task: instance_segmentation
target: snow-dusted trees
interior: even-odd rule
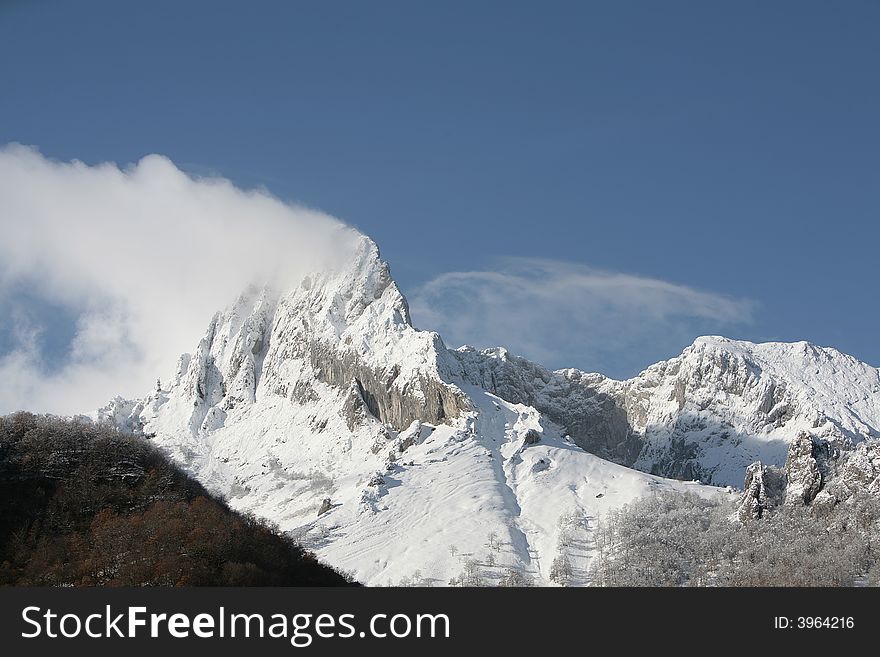
[[[479,562],[475,559],[471,558],[466,558],[463,563],[463,571],[457,576],[452,578],[449,582],[449,586],[477,587],[486,585],[482,575]]]
[[[710,511],[715,505],[695,496],[665,493],[639,500],[607,516],[600,524],[596,539],[598,557],[592,574],[599,584],[627,586],[672,586],[688,583],[697,573],[702,543],[710,521]]]
[[[573,575],[572,566],[566,554],[562,553],[555,557],[551,565],[551,569],[549,575],[550,580],[563,586],[569,584]]]
[[[827,514],[815,513],[809,506],[785,505],[762,518],[740,523],[731,504],[707,501],[690,494],[665,493],[639,500],[606,517],[596,530],[596,550],[591,574],[595,584],[616,586],[669,586],[692,585],[753,586],[849,586],[865,578],[870,580],[878,575],[877,556],[880,551],[880,500],[871,495],[856,495]]]
[[[420,570],[415,570],[412,575],[401,579],[396,585],[400,587],[430,587],[432,584],[430,578],[425,577]]]
[[[534,586],[534,581],[529,575],[515,568],[511,567],[506,569],[500,580],[498,585],[502,587],[529,587]]]

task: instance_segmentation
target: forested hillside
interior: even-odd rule
[[[20,413],[0,418],[0,584],[34,586],[155,586],[218,585],[243,586],[290,585],[348,585],[349,579],[321,563],[267,523],[234,512],[169,461],[144,439],[121,434],[109,426]]]

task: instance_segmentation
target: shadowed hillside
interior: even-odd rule
[[[268,524],[230,510],[144,440],[122,434],[107,426],[22,413],[0,417],[0,584],[28,586],[186,586],[349,585],[349,579],[323,564]]]

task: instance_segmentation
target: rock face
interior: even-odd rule
[[[784,474],[780,469],[773,466],[765,466],[760,462],[755,462],[747,468],[742,494],[738,508],[738,518],[743,522],[752,519],[761,519],[767,510],[777,506],[785,493],[785,485]]]
[[[844,502],[854,495],[864,494],[880,495],[880,441],[869,440],[856,445],[853,449],[820,453],[819,463],[825,467],[824,486],[815,497],[812,504],[818,512]]]
[[[786,482],[786,503],[793,504],[809,504],[817,495],[823,485],[823,477],[817,458],[820,448],[808,434],[802,432],[791,444],[784,471]]]
[[[740,520],[762,517],[765,511],[781,504],[796,506],[812,506],[814,513],[823,513],[857,494],[880,494],[880,440],[870,439],[841,450],[802,431],[790,445],[784,468],[762,466],[760,462],[753,463],[747,470],[739,507]]]
[[[764,467],[761,462],[755,462],[747,468],[743,488],[743,492],[738,509],[738,516],[742,522],[754,518],[761,518],[767,507],[767,492],[764,483]]]
[[[162,409],[174,407],[179,420],[179,406],[189,407],[187,427],[193,436],[205,436],[224,426],[230,414],[254,404],[259,397],[272,396],[285,398],[296,404],[307,405],[318,400],[317,383],[348,392],[343,412],[350,429],[369,418],[400,431],[415,421],[435,423],[459,416],[468,406],[467,396],[441,376],[447,354],[437,333],[417,331],[411,325],[407,303],[392,279],[374,244],[365,237],[346,271],[314,274],[305,278],[297,288],[281,294],[269,288],[251,287],[225,312],[216,314],[193,355],[184,355],[167,393],[160,390],[138,404],[119,400],[101,411],[120,425],[139,427],[154,418],[172,414]]]
[[[504,348],[477,351],[467,346],[451,352],[457,362],[456,378],[489,391],[507,401],[531,406],[538,409],[554,422],[565,428],[577,445],[590,452],[618,463],[629,465],[635,462],[644,445],[643,437],[633,428],[626,408],[620,404],[622,400],[602,387],[606,377],[573,370],[554,372],[520,357],[513,356]]]
[[[567,431],[578,446],[615,462],[666,477],[696,479],[720,485],[739,485],[746,467],[754,461],[783,464],[792,438],[805,431],[835,448],[846,448],[866,438],[880,438],[880,371],[838,351],[803,343],[754,344],[717,337],[698,338],[678,357],[653,365],[634,378],[623,382],[571,369],[553,372],[501,349],[478,351],[466,347],[453,352],[458,362],[457,376],[512,402],[534,406]]]

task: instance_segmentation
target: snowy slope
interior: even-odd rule
[[[423,441],[405,450],[380,485],[371,488],[358,504],[343,504],[318,520],[319,528],[308,535],[310,539],[317,533],[319,541],[311,543],[328,562],[351,571],[368,584],[394,585],[405,579],[443,585],[466,569],[467,560],[475,560],[485,584],[496,584],[511,567],[541,584],[548,584],[553,559],[563,553],[571,561],[574,585],[588,584],[587,572],[593,549],[591,530],[602,513],[658,489],[690,490],[706,496],[731,494],[695,483],[666,480],[619,466],[587,453],[568,441],[533,408],[510,404],[481,389],[466,388],[476,410],[448,426],[422,427]],[[531,445],[524,442],[529,429],[538,431],[541,440]],[[322,532],[334,539],[321,544]]]
[[[716,338],[701,338],[678,358],[654,365],[632,380],[620,382],[575,370],[552,372],[502,350],[446,349],[437,333],[416,330],[411,325],[408,307],[372,241],[362,236],[351,263],[339,270],[312,273],[288,290],[253,287],[215,317],[192,355],[182,355],[176,372],[149,396],[137,401],[115,400],[99,412],[124,428],[142,432],[238,509],[251,511],[292,532],[332,565],[349,570],[367,584],[395,584],[406,580],[443,585],[464,572],[493,584],[511,568],[541,584],[549,583],[552,562],[563,553],[572,564],[572,583],[585,584],[596,520],[608,510],[659,489],[693,490],[701,495],[731,494],[713,487],[659,476],[741,485],[746,466],[757,458],[780,465],[798,428],[845,444],[878,434],[878,371],[840,353],[804,345],[753,345]],[[326,498],[331,508],[318,516]]]
[[[432,425],[416,422],[402,432],[387,431],[377,438],[378,422],[366,422],[352,432],[339,412],[346,394],[323,384],[315,384],[316,400],[304,406],[270,394],[202,441],[185,434],[162,434],[159,422],[147,422],[147,432],[160,431],[155,440],[236,508],[266,517],[292,533],[330,565],[352,572],[359,581],[372,585],[396,585],[408,579],[443,586],[465,569],[470,558],[479,562],[479,574],[487,584],[496,583],[510,567],[542,584],[549,584],[549,570],[554,558],[565,552],[575,573],[571,584],[585,584],[592,547],[591,530],[602,513],[658,489],[692,490],[706,496],[731,493],[693,483],[666,480],[605,461],[580,449],[531,407],[512,404],[475,387],[465,387],[474,408],[447,424]],[[332,509],[319,517],[317,512],[324,497],[331,499]],[[523,442],[530,428],[541,435],[534,445]],[[497,549],[489,548],[490,534],[497,535]]]

